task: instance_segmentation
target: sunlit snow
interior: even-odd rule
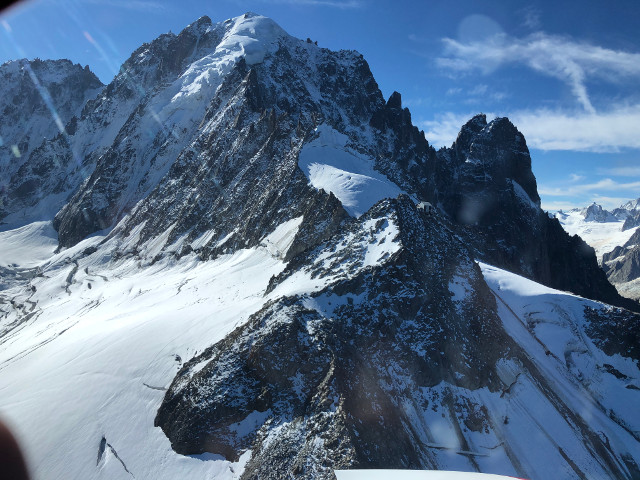
[[[373,169],[374,160],[348,147],[348,137],[324,123],[316,129],[317,137],[304,146],[299,156],[299,166],[308,178],[310,183],[316,188],[333,193],[340,201],[350,215],[359,217],[378,201],[385,198],[394,198],[403,193],[401,189],[382,174]]]

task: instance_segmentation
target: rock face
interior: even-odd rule
[[[612,213],[604,209],[599,205],[594,202],[593,204],[583,210],[582,213],[586,221],[591,222],[597,222],[601,223],[608,222],[615,222],[619,219]]]
[[[75,117],[79,115],[87,100],[96,96],[103,85],[88,67],[82,67],[67,60],[30,60],[23,59],[4,63],[0,68],[0,81],[2,92],[0,99],[0,110],[2,117],[0,130],[0,219],[13,211],[15,203],[33,202],[37,197],[34,193],[38,190],[39,181],[28,173],[41,173],[38,167],[30,168],[36,150],[48,140],[65,135],[65,126]],[[54,157],[48,159],[49,163],[57,161]]]
[[[325,478],[334,466],[356,465],[425,468],[420,449],[402,434],[385,439],[384,431],[405,429],[411,419],[396,413],[398,380],[385,371],[390,367],[403,373],[403,391],[407,392],[447,381],[471,389],[487,387],[494,391],[500,387],[494,364],[508,352],[508,341],[500,328],[495,309],[477,266],[460,240],[437,219],[418,212],[409,197],[382,202],[343,231],[315,249],[293,259],[288,269],[272,281],[271,290],[277,290],[282,283],[300,281],[299,276],[309,276],[329,284],[311,296],[285,297],[267,305],[245,325],[189,363],[177,375],[156,418],[178,452],[186,454],[213,452],[235,459],[254,443],[265,417],[270,417],[270,428],[259,433],[264,438],[271,428],[292,422],[274,441],[261,443],[248,468],[246,478],[278,478],[297,468],[301,478]],[[458,280],[469,296],[451,297],[448,285]],[[381,246],[379,260],[369,266],[372,244]],[[304,447],[319,435],[325,439],[321,449]],[[202,399],[202,391],[220,392]],[[327,468],[321,464],[333,458]]]
[[[164,430],[176,451],[185,454],[216,453],[234,461],[249,448],[253,452],[241,478],[333,478],[333,468],[442,468],[430,450],[435,440],[424,411],[443,409],[458,419],[457,434],[462,450],[472,450],[468,442],[475,432],[499,432],[501,427],[483,405],[463,393],[484,390],[502,398],[515,377],[504,374],[501,361],[522,364],[522,375],[535,379],[540,389],[551,389],[517,344],[505,333],[497,314],[497,306],[469,250],[447,225],[437,218],[418,211],[406,196],[397,200],[381,202],[347,228],[316,248],[293,259],[288,269],[272,280],[271,292],[309,278],[327,285],[311,295],[287,296],[268,304],[235,332],[186,364],[176,376],[156,417],[156,424]],[[575,419],[595,451],[605,446],[581,419]],[[609,337],[604,319],[593,336],[607,343]],[[452,386],[442,397],[436,392],[443,383]],[[515,457],[510,459],[513,470],[522,473]],[[374,250],[379,255],[374,264],[367,265]],[[638,322],[637,316],[628,314],[625,322]]]
[[[625,219],[622,229],[623,231],[628,230],[635,227],[640,226],[640,209],[631,211]]]
[[[276,298],[225,339],[191,360],[177,373],[154,422],[167,434],[175,451],[185,454],[215,453],[236,461],[248,448],[253,452],[241,478],[270,478],[332,479],[334,468],[387,468],[438,469],[443,467],[433,450],[440,448],[429,409],[454,418],[455,444],[470,454],[466,468],[477,468],[471,437],[501,433],[506,418],[497,419],[473,392],[483,391],[500,403],[520,377],[531,379],[545,396],[554,390],[520,346],[507,335],[498,316],[497,305],[468,248],[441,219],[417,210],[411,200],[404,195],[395,200],[384,200],[341,232],[311,251],[295,257],[284,272],[272,280],[269,291],[288,290],[287,284],[305,284],[310,279],[324,286],[313,293]],[[590,335],[605,351],[635,357],[638,316],[617,310],[619,329],[611,327],[611,318],[599,310],[591,311]],[[599,436],[559,398],[550,394],[555,407],[564,412],[611,475],[626,477],[626,467],[617,467]],[[526,471],[506,446],[494,455],[521,476]],[[613,331],[630,332],[623,343],[612,340]],[[519,373],[509,373],[506,364],[518,366]]]
[[[300,242],[323,238],[322,228],[334,228],[345,214],[336,199],[311,188],[297,165],[298,153],[319,123],[358,125],[366,122],[383,101],[366,64],[360,55],[352,52],[333,53],[292,39],[271,21],[262,26],[273,36],[270,55],[260,64],[249,65],[239,49],[235,63],[216,79],[209,78],[197,93],[191,90],[193,79],[209,73],[196,62],[182,67],[181,75],[168,86],[161,84],[149,92],[148,98],[124,124],[114,143],[104,155],[91,176],[57,215],[55,221],[62,246],[73,245],[90,233],[114,226],[126,213],[131,215],[114,232],[128,235],[137,225],[144,225],[136,245],[141,245],[160,231],[170,231],[167,246],[187,232],[187,243],[207,233],[210,240],[196,248],[207,258],[229,248],[234,249],[256,244],[274,225],[304,214],[306,222],[300,232]],[[224,59],[228,39],[246,27],[227,22],[213,27],[207,19],[202,19],[176,37],[197,40],[192,30],[199,32],[202,63]],[[145,139],[142,127],[154,122],[152,118],[158,110],[166,113],[162,129],[156,125],[153,140]],[[160,37],[143,52],[133,56],[124,66],[136,70],[137,58],[164,47],[165,37]],[[189,108],[188,117],[178,108]],[[132,185],[131,176],[141,180]]]
[[[524,137],[507,118],[498,118],[487,124],[485,115],[477,115],[464,126],[452,148],[437,151],[437,161],[427,164],[428,177],[433,179],[424,195],[455,219],[476,250],[476,257],[493,265],[497,265],[557,289],[571,291],[580,295],[638,311],[638,305],[619,296],[598,266],[593,249],[578,237],[569,237],[556,219],[549,218],[541,209],[536,182],[531,170],[531,160]]]

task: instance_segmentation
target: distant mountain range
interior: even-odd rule
[[[567,212],[558,211],[555,215],[568,233],[578,235],[595,249],[602,267],[611,283],[615,285],[619,292],[626,297],[638,300],[640,296],[640,245],[637,228],[640,224],[640,198],[625,203],[619,207],[610,212],[595,203],[582,209],[574,209]]]
[[[12,114],[0,120],[0,170],[3,174],[0,237],[0,410],[15,422],[36,478],[101,478],[335,479],[334,469],[403,468],[486,472],[530,478],[637,478],[640,473],[640,411],[636,408],[640,379],[640,304],[619,294],[599,266],[594,249],[542,210],[525,138],[508,119],[476,115],[465,124],[451,148],[434,149],[413,122],[397,91],[385,100],[363,56],[354,51],[332,51],[288,35],[272,19],[250,13],[217,24],[204,16],[177,34],[165,34],[135,50],[109,85],[102,86],[89,70],[67,61],[15,61],[0,66],[1,107]],[[589,206],[585,217],[621,223],[617,216]]]

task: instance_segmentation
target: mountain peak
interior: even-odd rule
[[[608,222],[617,222],[618,220],[612,213],[606,210],[600,205],[595,202],[593,202],[590,206],[582,210],[582,214],[586,222],[597,222],[601,223]]]
[[[620,208],[631,211],[634,210],[640,210],[640,198],[638,198],[634,200],[631,200],[623,204]]]
[[[456,150],[461,158],[467,156],[471,143],[476,136],[478,134],[486,127],[487,123],[485,114],[477,114],[466,123],[462,127],[452,147],[452,148]]]
[[[205,32],[212,27],[213,23],[209,16],[204,15],[199,18],[194,22],[190,24],[182,30],[181,34],[185,32],[195,33],[193,34],[199,35]]]
[[[395,91],[394,91],[389,98],[387,102],[387,107],[400,109],[402,106],[401,94],[399,92]]]

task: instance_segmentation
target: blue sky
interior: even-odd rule
[[[90,67],[106,84],[133,50],[168,30],[176,33],[203,14],[216,22],[251,11],[271,17],[293,36],[316,40],[320,46],[335,49],[356,49],[364,55],[386,98],[396,89],[412,112],[413,122],[425,131],[427,139],[436,147],[450,145],[464,121],[481,111],[490,116],[508,116],[526,136],[544,208],[552,210],[586,205],[595,201],[610,209],[640,194],[640,4],[637,0],[591,1],[502,1],[302,0],[232,0],[163,2],[155,0],[33,0],[3,12],[0,28],[0,62],[17,58],[67,58]]]

